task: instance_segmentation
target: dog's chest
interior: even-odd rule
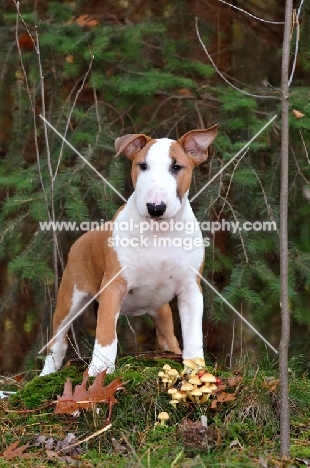
[[[134,197],[128,201],[127,207],[117,216],[117,222],[113,231],[114,247],[120,266],[126,268],[122,273],[127,282],[128,292],[121,312],[128,314],[141,314],[153,311],[170,301],[185,287],[188,281],[192,280],[196,281],[196,276],[191,267],[199,270],[203,261],[204,247],[188,246],[188,242],[202,236],[199,229],[187,234],[184,230],[175,230],[171,229],[158,231],[156,228],[143,231],[141,221],[135,210]],[[183,213],[183,218],[187,221],[196,221],[189,204],[186,203]],[[133,228],[128,230],[122,228],[122,222],[127,222],[132,219]]]
[[[127,282],[128,288],[128,293],[123,304],[122,313],[137,315],[153,311],[170,301],[176,296],[193,272],[190,268],[192,264],[199,268],[201,261],[201,255],[197,252],[187,252],[182,248],[161,248],[150,246],[147,248],[138,247],[134,248],[122,248],[118,249],[117,253],[121,266],[126,266],[126,269],[122,273]]]
[[[129,290],[124,302],[122,309],[122,313],[136,315],[147,313],[155,310],[172,300],[175,295],[176,286],[172,275],[166,274],[159,275],[155,273],[149,275],[149,280],[145,275],[141,280],[140,285]]]

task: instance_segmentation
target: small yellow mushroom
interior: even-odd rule
[[[190,383],[184,381],[182,384],[181,388],[179,389],[182,391],[188,392],[194,389],[194,386]]]
[[[179,376],[179,374],[177,370],[175,369],[172,369],[168,370],[167,374],[169,379],[171,380],[172,384],[173,385],[176,381]]]
[[[191,384],[195,386],[199,386],[202,385],[202,381],[200,379],[197,375],[193,375],[195,376],[190,377],[188,381]]]
[[[174,399],[174,395],[179,391],[175,388],[172,388],[168,389],[168,394],[170,394],[172,398],[173,399]]]
[[[202,397],[202,393],[201,389],[197,388],[194,388],[190,393],[194,398],[196,402],[197,403],[199,404],[200,403],[199,398],[201,395]]]
[[[201,369],[205,368],[205,360],[203,358],[197,357],[193,359],[195,360],[194,361],[197,367],[197,371],[199,369]]]
[[[184,369],[181,373],[181,375],[184,375],[190,371],[195,371],[196,367],[197,367],[194,361],[190,359],[187,359],[183,360]]]
[[[162,382],[164,386],[164,388],[167,388],[169,383],[169,379],[167,377],[163,377],[162,380]]]
[[[216,381],[216,377],[209,373],[206,373],[200,377],[201,382],[206,383],[215,383]]]
[[[171,369],[171,366],[169,364],[165,364],[164,366],[163,364],[163,370],[166,372]]]
[[[196,364],[201,367],[205,367],[205,361],[204,359],[200,357],[197,357],[193,359],[195,363]]]
[[[201,385],[200,390],[202,393],[203,394],[201,399],[200,402],[202,404],[206,402],[210,397],[212,391],[209,384],[206,384],[202,386]]]
[[[169,418],[169,414],[166,412],[162,412],[157,415],[159,416],[157,416],[160,422],[159,424],[162,426],[166,425],[165,424],[165,420],[166,422]]]
[[[202,386],[201,385],[200,390],[203,392],[201,393],[206,393],[211,394],[212,392],[212,391],[209,384],[206,384]]]
[[[184,396],[185,396],[186,399],[186,393],[184,392],[181,393],[181,392],[177,390],[173,395],[173,399],[180,401],[183,400]]]
[[[185,382],[183,382],[181,388],[179,389],[183,392],[186,392],[187,395],[191,401],[194,401],[194,398],[192,397],[190,392],[194,389],[194,387],[191,383]]]

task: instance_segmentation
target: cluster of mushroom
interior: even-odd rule
[[[203,404],[208,401],[213,390],[216,390],[220,380],[209,372],[208,371],[205,365],[205,361],[201,358],[194,358],[193,360],[189,359],[183,360],[184,370],[180,373],[167,364],[163,365],[163,370],[157,373],[172,399],[170,402],[175,409],[178,403],[187,403],[191,402],[199,404]]]

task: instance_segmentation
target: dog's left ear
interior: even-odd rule
[[[180,138],[178,142],[183,148],[187,155],[196,166],[201,163],[207,159],[208,155],[207,149],[213,141],[217,133],[218,124],[215,125],[207,129],[197,130],[193,130],[187,133]]]
[[[151,138],[143,134],[128,134],[121,137],[118,137],[115,141],[115,147],[117,152],[115,157],[119,156],[119,154],[124,153],[128,159],[133,160],[135,153],[141,150]]]

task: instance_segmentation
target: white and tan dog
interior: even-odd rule
[[[114,227],[107,230],[93,230],[86,233],[72,246],[60,286],[53,322],[53,338],[41,376],[57,371],[61,366],[67,347],[68,323],[90,299],[103,289],[97,299],[99,303],[95,343],[89,373],[93,376],[105,369],[113,373],[117,351],[116,325],[119,314],[137,315],[148,314],[155,323],[160,349],[181,353],[174,329],[169,301],[177,297],[183,340],[183,358],[203,357],[202,317],[203,313],[203,301],[199,277],[190,267],[202,272],[204,257],[204,248],[202,235],[188,200],[188,194],[193,168],[207,159],[207,149],[216,136],[217,129],[217,124],[209,129],[189,131],[177,141],[165,138],[156,140],[142,134],[131,134],[115,139],[116,154],[124,153],[132,162],[132,179],[135,190],[126,204],[119,209],[114,218]],[[146,237],[141,239],[141,223],[150,222],[150,229],[145,232]],[[181,230],[187,223],[197,224],[190,235]],[[186,237],[193,240],[191,248],[185,248],[181,240]],[[125,231],[121,227],[129,223],[132,229]],[[160,238],[165,238],[164,246],[158,246]],[[127,267],[112,281],[113,277],[118,274],[122,267]],[[169,243],[166,239],[178,242]]]

